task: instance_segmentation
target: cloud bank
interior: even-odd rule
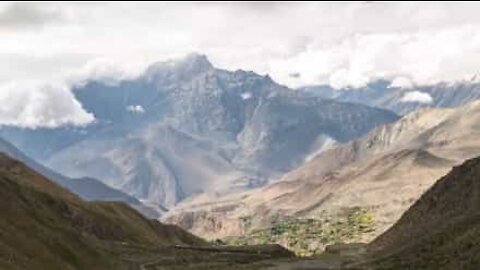
[[[402,97],[401,102],[411,102],[416,103],[431,104],[433,101],[433,99],[431,95],[427,93],[418,91],[410,91],[412,92],[408,92]]]
[[[75,100],[72,94],[67,87],[63,86],[41,85],[43,86],[31,86],[10,84],[0,88],[0,118],[0,123],[7,125],[11,125],[26,128],[48,127],[53,128],[65,125],[85,125],[90,123],[95,120],[93,115],[84,111],[79,102]]]
[[[390,79],[396,87],[405,87],[457,81],[471,78],[479,72],[480,56],[480,3],[364,3],[172,3],[0,3],[0,95],[3,108],[0,112],[0,124],[17,125],[25,127],[52,127],[68,124],[76,125],[91,122],[94,116],[83,110],[68,89],[91,78],[114,83],[118,79],[134,77],[153,62],[180,57],[194,51],[207,54],[215,66],[234,70],[239,68],[269,75],[275,80],[291,87],[319,84],[328,84],[336,88],[349,87],[360,87],[376,79]],[[19,99],[30,103],[12,107]]]

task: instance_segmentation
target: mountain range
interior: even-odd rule
[[[245,269],[245,265],[250,268],[258,262],[265,267],[262,261],[292,257],[292,254],[280,246],[272,245],[242,248],[213,246],[205,241],[173,225],[166,225],[154,220],[149,220],[125,204],[117,202],[87,202],[27,166],[21,162],[1,153],[0,158],[0,195],[2,199],[0,206],[0,269],[17,270],[23,269],[76,270],[92,270],[115,269],[121,270],[144,269]]]
[[[408,86],[404,87],[392,86],[392,82],[384,80],[380,80],[372,82],[361,88],[349,88],[335,89],[327,85],[309,86],[299,88],[298,90],[304,92],[326,99],[363,104],[374,107],[383,108],[394,112],[400,115],[403,115],[425,107],[457,107],[480,98],[480,84],[475,77],[470,80],[466,80],[453,83],[442,83],[426,86]]]
[[[293,259],[289,253],[276,246],[253,246],[237,247],[213,246],[194,236],[174,226],[164,225],[156,221],[148,220],[124,204],[109,202],[86,202],[18,161],[1,153],[0,158],[0,194],[4,200],[0,207],[0,268],[5,269],[111,269],[304,269],[456,269],[474,270],[480,265],[478,236],[479,230],[478,205],[480,158],[472,159],[457,167],[439,180],[407,210],[396,224],[364,248],[354,245],[350,247],[338,245],[328,247],[329,254],[308,260]],[[352,250],[361,250],[358,255],[353,255]]]
[[[0,130],[0,134],[27,154],[53,170],[73,178],[87,177],[97,179],[138,199],[144,204],[162,211],[189,197],[206,192],[222,194],[244,190],[263,185],[295,167],[314,155],[337,143],[345,142],[364,134],[376,126],[396,120],[397,116],[391,112],[362,105],[326,100],[279,85],[268,77],[241,70],[229,71],[215,68],[204,55],[192,54],[183,59],[156,63],[151,66],[138,78],[115,83],[89,82],[74,89],[73,93],[85,110],[95,115],[95,123],[84,127],[66,127],[54,129],[37,129],[33,130],[5,127]]]
[[[147,246],[165,246],[175,244],[203,244],[202,240],[176,227],[162,224],[156,221],[146,219],[125,204],[110,202],[92,202],[88,203],[29,168],[22,163],[1,153],[0,158],[0,196],[2,197],[0,226],[0,269],[128,269],[128,263],[122,261],[115,252],[116,243],[128,246],[141,243]]]
[[[480,102],[477,101],[457,108],[432,108],[424,109],[408,114],[396,122],[376,128],[363,137],[337,146],[323,152],[284,176],[279,180],[260,188],[238,194],[215,197],[201,196],[182,203],[164,217],[166,221],[175,223],[197,234],[209,238],[224,238],[229,236],[244,235],[272,226],[278,219],[305,218],[324,220],[325,218],[333,220],[347,209],[357,208],[362,209],[373,221],[373,228],[367,232],[351,237],[350,241],[368,242],[387,230],[421,195],[454,166],[480,154],[479,133]],[[249,216],[248,227],[243,221]],[[332,244],[326,241],[321,244]]]
[[[85,177],[76,179],[67,177],[48,168],[40,164],[23,153],[10,143],[0,138],[0,152],[10,157],[20,161],[30,168],[54,181],[65,188],[79,196],[83,199],[89,201],[115,201],[127,203],[129,205],[142,213],[147,217],[156,218],[160,216],[160,213],[155,209],[147,207],[135,198],[119,190],[110,187],[95,179]]]
[[[362,88],[334,89],[328,86],[311,86],[293,90],[274,82],[270,77],[243,70],[229,71],[214,67],[204,55],[191,54],[182,59],[154,63],[136,78],[117,81],[88,81],[75,87],[72,92],[84,109],[95,116],[95,121],[87,126],[29,129],[5,126],[0,129],[0,162],[0,269],[350,269],[403,269],[478,269],[480,265],[479,223],[480,125],[480,85],[476,80],[417,87],[397,87],[386,81],[373,82]],[[306,260],[302,256],[316,255]]]
[[[478,205],[480,158],[472,159],[455,168],[426,191],[402,216],[398,222],[372,242],[357,256],[342,254],[359,248],[355,246],[332,246],[327,249],[330,254],[307,260],[292,258],[291,254],[277,246],[254,246],[236,247],[214,246],[172,225],[165,225],[153,220],[148,220],[124,204],[111,202],[86,202],[8,155],[0,154],[0,194],[4,201],[0,206],[0,268],[5,269],[111,269],[304,269],[387,269],[477,269],[480,264],[478,253],[479,244],[477,240],[479,231]]]

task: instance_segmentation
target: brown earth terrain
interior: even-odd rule
[[[392,226],[408,208],[439,178],[447,173],[452,167],[480,154],[480,144],[478,140],[480,132],[480,102],[473,102],[462,107],[451,109],[425,109],[409,114],[398,121],[378,128],[361,138],[325,151],[279,180],[261,188],[246,192],[225,196],[215,197],[199,196],[180,205],[165,217],[165,221],[176,224],[196,234],[208,239],[237,237],[244,242],[251,243],[256,241],[254,236],[261,230],[270,230],[283,222],[296,219],[301,223],[306,219],[316,220],[320,224],[325,219],[335,222],[342,222],[342,213],[354,209],[360,209],[373,219],[372,229],[364,231],[357,231],[355,223],[350,232],[339,238],[313,239],[310,243],[315,252],[339,239],[346,242],[369,242]],[[282,238],[271,235],[265,240],[282,244]],[[298,231],[296,223],[293,230],[287,230],[287,235]],[[303,234],[298,238],[305,238]]]

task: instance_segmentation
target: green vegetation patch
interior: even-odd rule
[[[353,242],[358,239],[364,234],[374,231],[374,219],[372,213],[365,209],[357,207],[343,209],[338,215],[328,215],[324,212],[314,218],[306,218],[288,217],[278,218],[270,227],[253,231],[241,236],[231,237],[224,239],[225,244],[230,245],[250,245],[279,244],[293,251],[297,256],[309,256],[322,253],[326,245],[337,243],[344,243]],[[242,218],[242,222],[245,219],[251,222],[250,218]]]

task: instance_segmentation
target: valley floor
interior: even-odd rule
[[[123,243],[119,243],[114,246],[109,244],[109,250],[113,251],[112,256],[120,258],[123,263],[122,269],[133,270],[169,270],[192,269],[200,270],[207,269],[267,269],[275,266],[280,261],[283,263],[295,259],[294,255],[285,249],[277,245],[270,245],[237,247],[221,246],[223,247],[209,246],[189,246],[179,245],[167,247],[152,248],[151,246],[142,246]]]
[[[120,245],[116,249],[119,254],[128,266],[126,269],[131,270],[181,270],[185,269],[206,270],[252,270],[261,269],[272,270],[276,269],[281,270],[305,270],[310,269],[320,270],[327,269],[332,270],[353,269],[355,268],[345,268],[345,265],[350,264],[361,259],[361,249],[354,245],[352,250],[351,245],[346,245],[329,252],[313,257],[296,257],[288,251],[277,245],[245,246],[241,247],[223,246],[207,246],[203,247],[185,246],[177,246],[154,249],[145,247]]]

